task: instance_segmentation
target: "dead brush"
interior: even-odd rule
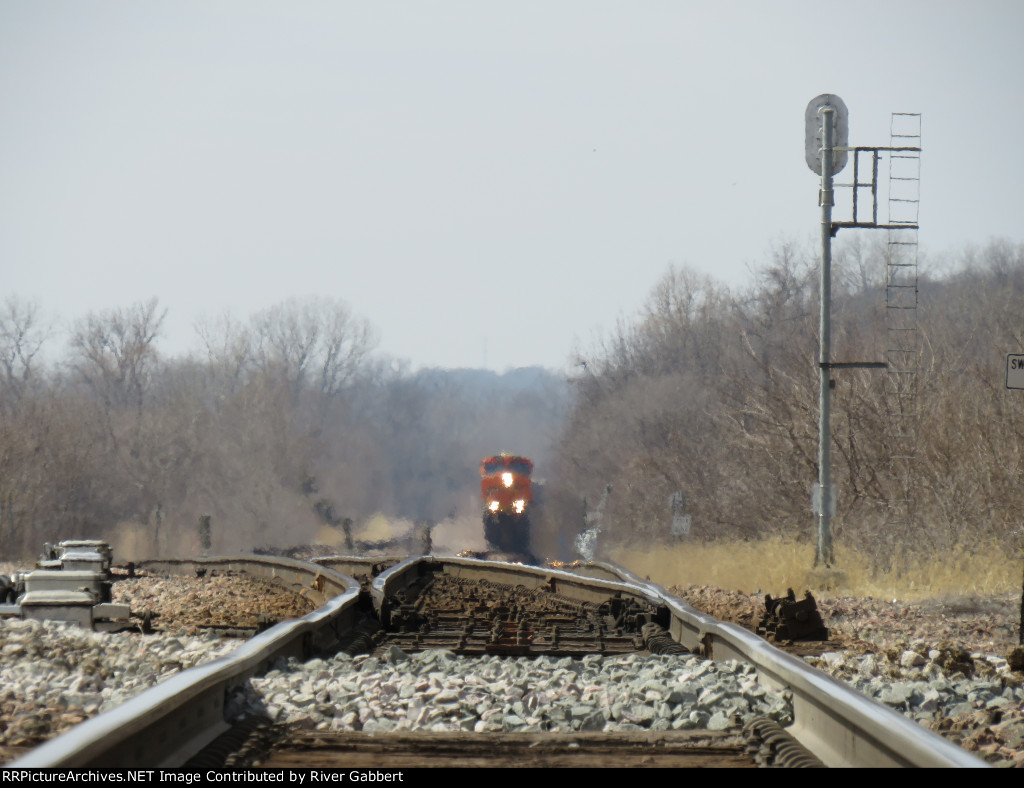
[[[746,592],[784,593],[789,586],[801,593],[806,589],[825,595],[849,595],[908,600],[941,598],[958,605],[979,605],[978,598],[1021,592],[1022,558],[1009,552],[1004,545],[990,543],[951,557],[949,553],[905,557],[888,572],[873,571],[871,558],[846,545],[836,545],[836,564],[828,569],[813,567],[815,545],[777,537],[759,540],[728,540],[686,543],[653,549],[619,548],[611,554],[610,558],[638,574],[662,585],[709,585]]]

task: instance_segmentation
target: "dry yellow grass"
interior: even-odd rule
[[[873,575],[865,557],[850,550],[837,547],[837,560],[832,570],[813,570],[814,545],[776,538],[757,541],[729,541],[702,543],[684,543],[647,550],[622,548],[613,552],[610,559],[664,586],[676,584],[708,584],[749,593],[760,590],[778,595],[791,586],[800,594],[806,588],[817,594],[845,594],[910,600],[942,596],[991,595],[1021,592],[1022,557],[1009,554],[1005,546],[991,545],[967,555],[929,557],[905,562],[898,572]]]

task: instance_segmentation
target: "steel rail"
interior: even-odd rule
[[[228,689],[247,678],[264,672],[279,658],[290,656],[303,657],[336,641],[339,635],[353,626],[360,588],[357,582],[328,568],[291,559],[250,556],[234,558],[174,559],[143,563],[145,569],[180,575],[219,571],[279,579],[317,601],[320,607],[300,619],[282,622],[242,644],[232,653],[214,661],[185,670],[119,706],[85,722],[30,751],[4,768],[108,767],[145,768],[179,766],[229,727],[223,718]]]
[[[612,564],[594,564],[587,573],[620,579],[606,580],[567,571],[471,559],[418,556],[396,564],[373,580],[369,594],[377,610],[386,615],[389,597],[414,585],[424,573],[439,571],[459,577],[540,588],[583,601],[602,601],[614,595],[644,600],[667,611],[672,637],[694,651],[714,660],[738,659],[754,665],[762,683],[792,692],[795,722],[787,731],[829,766],[984,767],[988,764],[888,708],[869,699],[734,624],[721,623],[668,593],[665,589]],[[355,582],[321,566],[294,561],[260,559],[252,572],[297,579],[298,586],[346,589],[320,609],[296,621],[282,623],[251,640],[227,657],[186,671],[28,753],[8,767],[109,766],[146,767],[179,765],[225,727],[223,716],[226,689],[271,665],[280,655],[309,653],[313,646],[335,639],[354,622],[358,590]],[[232,566],[233,559],[208,559],[225,571],[242,571],[244,562]],[[184,572],[203,564],[195,559],[174,564]]]
[[[601,564],[625,581],[645,587],[654,595],[661,598],[672,612],[673,624],[670,633],[691,649],[699,646],[706,657],[716,660],[740,660],[755,665],[760,681],[771,687],[788,689],[792,692],[794,724],[785,729],[828,766],[887,767],[988,767],[987,763],[899,713],[862,695],[848,686],[775,647],[753,633],[735,624],[716,621],[698,613],[684,601],[668,593],[664,588],[611,564]],[[699,638],[692,636],[695,628],[702,629]],[[702,619],[696,627],[694,613]]]

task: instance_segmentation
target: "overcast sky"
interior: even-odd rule
[[[669,264],[687,265],[739,286],[780,240],[816,243],[818,181],[804,162],[804,109],[820,92],[838,93],[849,108],[851,145],[888,145],[891,111],[923,114],[921,245],[929,255],[998,237],[1024,242],[1024,209],[1020,136],[1024,123],[1024,3],[1017,0],[807,2],[532,0],[509,2],[290,0],[0,0],[0,291],[36,300],[59,321],[157,296],[169,311],[161,347],[174,355],[194,346],[193,322],[228,311],[240,318],[289,297],[316,294],[340,298],[379,329],[381,350],[418,366],[565,367],[575,342],[587,347],[621,317],[633,315]]]

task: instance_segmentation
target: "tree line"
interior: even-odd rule
[[[695,270],[671,268],[653,288],[640,313],[591,350],[579,353],[574,380],[575,403],[560,444],[555,474],[564,488],[581,491],[592,505],[610,484],[601,538],[606,544],[657,545],[671,543],[669,497],[680,492],[693,527],[689,539],[754,539],[777,534],[815,543],[810,487],[817,481],[818,345],[818,257],[817,250],[780,243],[743,289],[730,289]],[[921,265],[918,314],[920,352],[915,401],[917,450],[909,468],[914,504],[912,522],[894,525],[890,503],[904,494],[889,459],[899,449],[883,370],[836,369],[832,397],[832,456],[838,503],[834,527],[838,546],[863,552],[877,570],[890,570],[905,556],[933,556],[1002,543],[1008,552],[1020,548],[1024,493],[1020,483],[1024,393],[1004,389],[1005,354],[1024,352],[1024,245],[998,241]],[[836,253],[833,284],[833,360],[838,361],[885,361],[887,340],[885,326],[885,244],[855,236]],[[564,517],[578,518],[571,505]]]
[[[374,329],[341,301],[324,298],[292,299],[243,319],[228,316],[207,320],[196,327],[199,351],[168,358],[159,351],[165,311],[156,300],[87,314],[63,332],[46,323],[40,306],[11,296],[0,305],[0,543],[8,560],[31,557],[45,541],[72,538],[109,538],[139,556],[199,551],[200,518],[210,517],[213,552],[313,543],[324,530],[356,527],[376,514],[430,523],[463,512],[479,516],[477,465],[485,455],[524,444],[543,454],[548,435],[558,430],[568,400],[563,380],[543,370],[496,373],[420,370],[377,353]],[[515,429],[518,445],[505,446],[502,423]]]
[[[0,304],[0,546],[10,560],[34,556],[44,541],[66,538],[134,538],[136,555],[198,552],[200,518],[210,517],[214,552],[311,543],[326,529],[357,528],[378,513],[419,523],[480,515],[478,464],[484,456],[505,450],[530,456],[547,482],[535,523],[535,550],[565,560],[582,529],[601,523],[600,545],[660,546],[678,541],[669,532],[669,497],[680,493],[694,540],[788,537],[814,543],[811,488],[817,479],[818,294],[816,250],[785,242],[775,247],[742,288],[732,288],[691,269],[670,268],[654,286],[641,310],[591,349],[575,351],[571,380],[534,367],[501,375],[480,370],[418,370],[377,352],[374,328],[340,301],[324,298],[290,300],[242,319],[226,315],[197,325],[197,351],[175,358],[159,352],[165,311],[156,300],[87,314],[62,332],[47,324],[40,306],[11,296]],[[1024,352],[1024,246],[998,241],[923,263],[919,289],[919,358],[912,522],[894,526],[889,503],[902,492],[888,460],[899,446],[889,413],[884,370],[840,369],[834,372],[832,457],[839,504],[834,522],[837,550],[861,550],[878,570],[898,569],[900,560],[982,550],[994,544],[1020,549],[1024,500],[1021,484],[1024,393],[1004,389],[1005,354]],[[885,360],[885,245],[852,234],[835,254],[833,292],[833,360]]]

